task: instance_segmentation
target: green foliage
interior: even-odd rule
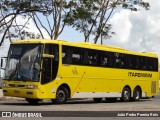
[[[75,5],[73,11],[70,12],[65,19],[68,25],[71,26],[77,30],[84,34],[85,40],[86,42],[90,40],[90,36],[94,37],[94,43],[98,43],[96,42],[100,39],[102,39],[100,40],[109,38],[116,33],[112,32],[111,31],[112,25],[109,24],[108,21],[112,14],[115,9],[127,9],[133,11],[138,11],[138,8],[139,6],[147,10],[149,10],[150,5],[146,2],[144,2],[141,0],[78,0],[77,4]]]
[[[0,46],[6,37],[10,39],[15,38],[25,39],[26,38],[45,38],[40,28],[41,27],[47,32],[51,39],[57,39],[59,35],[63,32],[64,27],[67,25],[72,27],[78,31],[84,34],[84,38],[86,42],[90,41],[91,36],[94,37],[94,43],[97,43],[98,40],[101,40],[101,44],[103,39],[107,39],[116,33],[111,31],[112,25],[108,23],[108,21],[112,14],[115,9],[127,9],[133,11],[138,11],[139,6],[149,11],[150,6],[148,2],[144,2],[143,0],[2,0],[0,3],[0,13],[2,17],[0,19],[0,34],[3,34],[2,40],[0,42]],[[33,20],[40,34],[35,35],[35,34],[26,31],[26,25],[28,24],[29,18]],[[16,24],[16,18],[19,16],[23,16],[24,20],[28,19],[28,21],[23,25]],[[39,15],[44,17],[44,19],[39,18]],[[49,25],[44,24],[44,20]],[[12,33],[16,33],[15,35]]]
[[[3,34],[2,40],[0,41],[0,45],[1,45],[5,38],[13,39],[15,38],[19,39],[30,38],[44,38],[43,34],[40,28],[40,27],[44,29],[47,32],[51,39],[55,38],[56,39],[60,33],[61,32],[59,28],[60,28],[60,24],[58,23],[63,23],[58,21],[63,21],[63,16],[67,13],[60,14],[62,13],[61,9],[62,11],[61,7],[65,6],[64,9],[66,10],[70,8],[65,1],[61,0],[17,0],[4,0],[0,2],[0,11],[2,18],[2,20],[0,17],[0,28],[4,28],[1,33]],[[39,30],[40,34],[36,35],[33,35],[33,33],[30,33],[30,35],[26,34],[24,34],[24,31],[26,31],[26,25],[30,22],[28,22],[31,18],[33,20],[35,24],[37,29]],[[23,21],[27,21],[22,25],[16,23],[16,18],[19,17],[19,16],[25,20]],[[43,22],[43,20],[48,23],[48,25],[44,25]],[[19,34],[14,36],[13,37],[12,33]],[[42,19],[38,16],[44,17],[44,19]],[[15,29],[15,31],[12,30]],[[52,18],[51,20],[49,19]],[[48,27],[49,25],[49,29]]]

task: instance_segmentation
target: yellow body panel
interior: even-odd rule
[[[136,86],[140,86],[142,90],[142,92],[146,94],[146,97],[151,97],[159,93],[159,72],[147,71],[138,70],[120,69],[112,68],[96,67],[88,66],[72,65],[68,65],[62,64],[62,49],[61,45],[65,45],[85,48],[89,48],[99,50],[117,52],[136,55],[143,56],[145,56],[157,58],[157,54],[147,53],[142,53],[134,52],[126,50],[119,48],[108,46],[97,45],[85,43],[71,43],[63,41],[49,40],[26,40],[22,41],[17,41],[11,44],[32,44],[37,43],[44,44],[48,43],[53,44],[58,44],[60,45],[59,50],[60,51],[59,56],[59,66],[58,73],[56,79],[49,83],[44,85],[42,85],[38,82],[39,83],[33,82],[20,82],[20,81],[17,83],[13,81],[9,81],[5,80],[2,82],[8,85],[13,84],[19,85],[18,84],[26,86],[27,85],[31,85],[35,84],[39,87],[36,89],[27,89],[24,87],[3,87],[4,95],[5,96],[10,96],[28,98],[50,99],[52,99],[56,97],[56,91],[60,85],[65,84],[69,86],[71,92],[70,95],[71,99],[73,97],[75,93],[81,93],[85,92],[92,93],[100,92],[99,93],[103,92],[104,93],[108,92],[122,93],[123,88],[127,85],[131,88],[132,93],[134,92],[133,91]],[[135,73],[152,74],[152,77],[139,77],[129,76],[129,72]],[[152,92],[153,82],[155,82],[156,86],[154,86],[156,90]],[[27,94],[27,92],[33,92],[33,94]],[[16,92],[19,91],[21,92]]]
[[[71,88],[74,92],[122,92],[124,86],[129,85],[131,89],[132,92],[137,85],[141,86],[143,92],[149,93],[147,95],[151,97],[152,96],[153,96],[159,92],[158,87],[157,85],[156,89],[157,88],[156,93],[152,94],[151,93],[151,83],[152,81],[156,81],[158,86],[158,77],[157,72],[144,72],[143,70],[143,73],[148,73],[152,74],[152,78],[142,78],[128,77],[128,72],[140,72],[142,71],[126,70],[122,69],[118,69],[108,68],[109,69],[104,68],[92,67],[75,66],[69,65],[71,66],[61,66],[63,67],[60,72],[61,73],[62,73],[61,77],[64,79],[65,83],[69,84]],[[75,75],[71,72],[75,70],[77,71],[77,75]],[[77,83],[78,80],[78,85]]]

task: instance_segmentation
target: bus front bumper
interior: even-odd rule
[[[45,98],[45,96],[44,92],[43,92],[38,89],[27,89],[13,88],[3,88],[3,95],[6,96],[15,97],[26,98],[41,99]]]

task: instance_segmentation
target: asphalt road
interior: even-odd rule
[[[93,103],[95,102],[91,99],[74,100],[70,100],[65,104],[58,105],[56,104],[51,104],[53,103],[49,100],[46,100],[42,102],[38,105],[34,105],[34,106],[27,103],[24,99],[6,98],[0,99],[0,111],[20,111],[18,112],[26,111],[30,111],[34,112],[41,111],[82,111],[78,113],[75,114],[79,116],[81,115],[79,114],[90,114],[90,117],[85,118],[88,120],[91,120],[91,118],[94,113],[90,112],[86,113],[83,112],[86,111],[112,111],[114,114],[114,111],[124,112],[125,111],[135,112],[138,111],[155,111],[160,112],[160,94],[155,97],[156,98],[144,99],[139,100],[141,101],[135,102],[127,102],[125,103],[118,100],[117,102],[113,103],[106,103],[105,100],[103,102],[99,103]],[[61,117],[61,113],[58,117],[59,120],[64,120],[63,114],[62,113],[62,118],[59,117]],[[71,120],[69,117],[65,118],[65,120]],[[105,119],[105,117],[100,117],[101,120]],[[138,118],[135,120],[140,120],[143,118]],[[96,117],[93,118],[96,120],[96,119],[100,120]],[[77,119],[77,120],[81,119],[81,117],[75,119]],[[116,120],[118,118],[112,117],[113,118]],[[126,119],[122,119],[122,117],[119,118],[123,120],[125,120]],[[159,118],[155,117],[157,118],[153,118],[158,120]],[[145,117],[145,120],[149,119]],[[160,118],[160,113],[159,116]],[[50,118],[45,118],[48,119]],[[133,119],[135,118],[130,118]],[[69,114],[71,114],[70,112]]]
[[[59,104],[61,105],[55,104],[51,104],[53,103],[49,100],[46,100],[39,103],[39,105],[34,106],[27,103],[24,99],[12,98],[13,97],[2,98],[2,94],[0,91],[0,112],[1,110],[6,111],[43,111],[160,111],[160,94],[154,97],[156,98],[144,99],[139,100],[141,101],[133,102],[121,102],[120,100],[116,100],[118,101],[114,103],[106,103],[106,101],[104,100],[100,103],[93,103],[95,102],[91,99],[70,100],[65,104]]]
[[[92,99],[75,100],[71,100],[64,104],[56,105],[58,104],[52,104],[49,100],[41,102],[39,105],[34,105],[34,106],[29,104],[25,101],[23,99],[17,100],[10,98],[7,100],[5,99],[0,101],[0,109],[4,111],[160,111],[160,99],[156,98],[147,99],[143,99],[137,102],[129,102],[125,103],[120,101],[118,101],[114,103],[107,103],[104,101],[101,103],[94,103]]]

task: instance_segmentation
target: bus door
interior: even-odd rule
[[[52,71],[51,67],[52,65],[52,58],[46,57],[48,56],[43,55],[43,59],[42,72],[42,79],[41,83],[44,84],[49,83],[50,82],[52,78],[52,73],[51,75]]]
[[[52,44],[46,44],[45,47],[44,53],[42,57],[43,57],[42,73],[42,77],[41,84],[43,84],[43,85],[51,82],[56,78],[58,70],[59,59],[58,50],[58,45]]]

